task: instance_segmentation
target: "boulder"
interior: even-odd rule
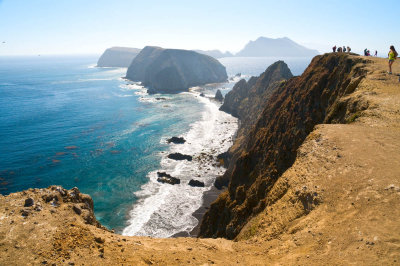
[[[24,203],[24,207],[30,207],[34,205],[34,200],[31,198],[27,198]]]
[[[188,155],[186,155],[179,153],[171,153],[173,154],[169,154],[168,157],[169,159],[178,160],[183,160],[192,161],[192,156]]]
[[[180,184],[180,179],[173,177],[170,175],[164,172],[157,172],[157,176],[158,176],[157,180],[158,182],[172,184],[170,185]]]
[[[193,187],[203,187],[205,186],[204,182],[199,181],[197,180],[191,179],[188,184]]]
[[[175,137],[175,136],[166,140],[168,141],[166,142],[170,143],[173,142],[171,143],[178,144],[183,144],[187,141],[182,137]]]

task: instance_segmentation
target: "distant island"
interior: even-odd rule
[[[250,41],[242,50],[238,52],[235,56],[242,57],[299,57],[314,56],[319,54],[318,50],[313,50],[300,45],[290,39],[286,37],[274,39],[265,37],[260,37],[254,41]]]
[[[141,49],[136,48],[120,47],[113,47],[105,50],[106,51],[102,54],[97,63],[97,67],[128,67],[132,61],[141,50]]]
[[[209,83],[215,83],[227,81],[227,75],[225,67],[219,61],[212,57],[189,50],[171,49],[165,49],[158,47],[150,46],[146,46],[133,60],[127,71],[126,78],[133,81],[140,81],[147,88],[149,93],[176,93],[188,90],[190,87],[202,85]]]
[[[196,52],[210,56],[216,58],[216,59],[220,58],[229,57],[233,57],[234,55],[228,51],[224,53],[219,50],[193,50]]]
[[[308,57],[320,54],[317,50],[310,49],[303,46],[286,37],[276,39],[264,37],[259,37],[256,41],[251,41],[241,50],[238,53],[234,54],[228,51],[222,52],[219,50],[192,50],[194,52],[212,57],[216,59],[227,57]],[[129,67],[134,59],[141,51],[141,49],[124,47],[113,47],[105,50],[105,51],[98,60],[97,67]],[[172,48],[167,50],[173,50]]]

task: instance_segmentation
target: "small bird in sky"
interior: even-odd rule
[[[7,42],[3,41],[2,44],[3,42],[3,44]]]

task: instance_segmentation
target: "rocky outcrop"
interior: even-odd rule
[[[138,55],[141,50],[136,48],[118,47],[114,47],[104,50],[106,51],[102,54],[97,63],[97,67],[128,67],[131,63],[134,58]]]
[[[193,187],[203,187],[205,186],[204,182],[197,180],[191,179],[188,184]]]
[[[173,177],[170,175],[164,172],[157,172],[157,177],[158,175],[157,181],[161,183],[165,183],[173,185],[178,184],[180,184],[180,179]]]
[[[247,82],[243,79],[236,83],[232,90],[225,96],[224,104],[219,109],[239,118],[240,122],[235,143],[224,156],[224,160],[225,166],[233,157],[233,159],[237,158],[240,154],[249,132],[256,122],[267,104],[268,100],[278,87],[286,80],[293,76],[286,63],[282,61],[277,61],[266,69],[267,70],[258,77],[251,77]],[[230,172],[228,170],[224,175],[217,177],[215,184],[217,188],[228,185]]]
[[[167,139],[167,143],[171,143],[171,142],[175,144],[183,144],[187,141],[182,137],[175,137],[174,135],[174,137]]]
[[[259,37],[256,41],[251,41],[239,52],[234,56],[247,57],[267,57],[271,56],[288,57],[305,57],[314,56],[320,53],[316,50],[309,49],[296,43],[290,39],[286,37],[274,39],[270,38],[263,37]]]
[[[126,78],[134,81],[141,82],[147,88],[149,93],[176,93],[186,91],[191,87],[212,83],[222,82],[226,80],[227,76],[225,67],[214,58],[188,50],[168,49],[147,46],[138,54],[132,62],[127,71]]]
[[[361,104],[357,108],[342,99],[363,79],[365,72],[357,63],[362,63],[362,59],[345,55],[327,54],[314,58],[309,66],[300,77],[295,77],[279,85],[266,103],[261,115],[249,133],[237,159],[230,162],[227,173],[228,173],[229,185],[228,190],[220,195],[203,218],[200,231],[201,237],[226,237],[230,239],[234,238],[251,217],[263,210],[273,198],[269,193],[274,184],[284,172],[293,164],[297,150],[300,145],[317,124],[333,122],[345,122],[354,112],[365,109],[369,105]]]
[[[179,153],[173,153],[166,156],[170,159],[177,160],[183,160],[192,161],[192,156],[188,155],[186,155]]]
[[[216,98],[214,99],[221,102],[225,99],[224,98],[220,90],[217,90],[216,94],[214,98]]]

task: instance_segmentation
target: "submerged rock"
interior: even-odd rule
[[[169,159],[178,160],[185,160],[192,161],[192,156],[188,155],[186,155],[179,153],[172,153],[174,154],[169,154],[168,157]]]
[[[171,143],[178,144],[183,144],[187,141],[182,137],[175,137],[175,136],[166,140],[168,141],[166,142],[170,143],[173,142]]]
[[[199,181],[197,180],[191,179],[188,184],[193,187],[203,187],[205,186],[204,182]]]
[[[158,175],[157,181],[161,183],[167,183],[172,185],[179,184],[180,184],[180,179],[173,177],[170,175],[164,172],[157,172],[157,177]]]

